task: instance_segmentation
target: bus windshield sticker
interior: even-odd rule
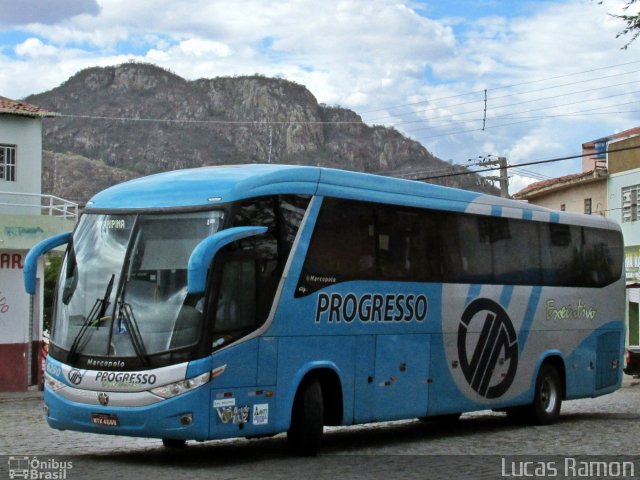
[[[243,406],[233,407],[224,407],[216,409],[220,422],[224,424],[232,423],[235,424],[243,424],[248,423],[249,418],[251,409],[247,404]]]
[[[255,404],[253,407],[253,425],[264,425],[268,424],[269,414],[269,404]]]

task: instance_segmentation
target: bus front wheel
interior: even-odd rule
[[[186,441],[184,440],[179,439],[163,438],[162,441],[164,447],[169,448],[184,448],[186,445]]]
[[[321,385],[317,379],[310,379],[304,381],[299,388],[294,401],[290,428],[287,433],[289,444],[292,450],[296,453],[303,455],[316,455],[319,449],[323,433],[324,421],[324,409]]]

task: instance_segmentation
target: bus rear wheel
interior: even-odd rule
[[[292,412],[291,425],[287,435],[290,447],[296,453],[302,455],[316,455],[319,450],[323,433],[324,421],[324,408],[321,385],[317,379],[310,379],[304,381],[299,388],[294,401]]]
[[[533,423],[540,425],[550,424],[554,422],[558,419],[560,412],[562,400],[562,383],[559,375],[556,369],[550,365],[546,364],[541,367],[536,383],[534,401],[531,407],[531,415]]]
[[[536,382],[533,402],[529,405],[522,407],[516,407],[507,409],[507,415],[509,419],[518,422],[524,422],[539,425],[546,425],[554,423],[559,417],[562,401],[562,382],[556,368],[548,364],[544,364],[540,369]]]

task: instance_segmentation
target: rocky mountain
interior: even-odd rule
[[[43,191],[82,202],[102,188],[133,177],[169,170],[210,165],[246,163],[278,163],[326,166],[366,172],[396,171],[417,168],[421,170],[461,170],[438,159],[417,142],[407,138],[394,129],[364,124],[360,116],[351,110],[321,105],[305,87],[289,81],[261,76],[225,77],[188,81],[168,71],[149,64],[129,63],[113,67],[99,67],[83,70],[53,90],[28,97],[26,101],[58,113],[57,117],[43,120]],[[461,175],[435,181],[441,184],[496,193],[495,189],[475,175]]]

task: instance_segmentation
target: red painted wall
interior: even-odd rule
[[[26,391],[28,387],[28,362],[27,358],[28,352],[28,344],[0,344],[0,392],[13,392]],[[32,384],[42,386],[42,342],[38,341],[34,341],[32,345],[32,372],[31,372]]]

